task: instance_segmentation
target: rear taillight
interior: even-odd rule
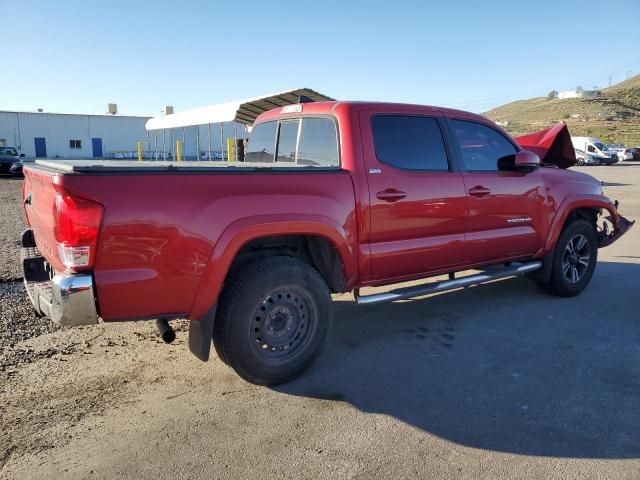
[[[85,270],[92,267],[99,230],[102,218],[103,209],[100,204],[86,200],[73,197],[67,193],[56,193],[54,208],[54,233],[57,244],[60,259],[67,269],[75,271]]]

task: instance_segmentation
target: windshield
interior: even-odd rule
[[[602,151],[606,151],[608,150],[606,146],[604,144],[600,143],[594,143],[595,147]]]
[[[17,156],[18,154],[15,148],[9,147],[0,147],[0,155],[13,156]]]

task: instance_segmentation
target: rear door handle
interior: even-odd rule
[[[388,188],[387,190],[381,191],[376,194],[376,197],[381,200],[392,203],[402,199],[406,197],[406,193],[392,188]]]
[[[468,191],[469,194],[478,197],[482,197],[490,194],[491,192],[488,188],[481,186],[475,186]]]

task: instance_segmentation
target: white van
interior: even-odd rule
[[[618,157],[616,153],[609,152],[606,147],[600,139],[593,137],[573,137],[572,135],[571,139],[573,146],[576,151],[584,152],[585,154],[601,164],[610,165],[618,161]]]

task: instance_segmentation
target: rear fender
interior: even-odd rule
[[[355,283],[357,276],[357,249],[354,248],[357,243],[355,236],[349,234],[347,230],[332,219],[321,215],[299,215],[295,214],[284,217],[280,215],[265,215],[246,217],[235,221],[225,229],[216,244],[203,274],[198,291],[188,318],[197,320],[207,313],[217,301],[218,296],[222,290],[223,284],[233,260],[244,245],[253,240],[271,236],[294,235],[316,235],[328,239],[335,247],[344,265],[345,284],[347,288]]]

